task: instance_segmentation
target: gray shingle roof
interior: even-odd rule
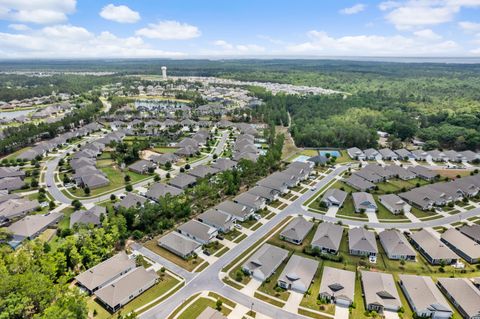
[[[377,253],[378,251],[377,245],[374,233],[363,228],[357,227],[359,228],[354,228],[350,229],[348,233],[349,243],[349,249],[354,250],[372,253]]]
[[[399,295],[392,275],[386,273],[365,271],[361,271],[361,275],[362,285],[364,292],[365,300],[367,305],[377,304],[389,309],[397,309],[401,307],[401,303]]]
[[[472,318],[480,316],[480,292],[468,279],[464,278],[439,278],[438,282],[441,287],[447,291],[453,301],[458,304],[469,318]]]
[[[314,224],[308,221],[302,216],[298,216],[291,220],[288,224],[282,231],[280,234],[281,237],[284,237],[294,241],[302,241],[307,235],[312,228]]]
[[[242,268],[247,269],[251,272],[255,271],[261,273],[264,278],[268,278],[276,269],[288,255],[288,251],[272,245],[268,244],[264,244],[243,264]]]
[[[201,244],[175,231],[172,231],[158,240],[158,244],[163,247],[169,250],[180,253],[182,256],[186,256],[190,254],[202,245]]]
[[[343,234],[343,228],[342,226],[327,222],[324,222],[319,224],[312,240],[311,245],[314,247],[319,247],[320,249],[324,248],[326,249],[338,251],[339,249]]]

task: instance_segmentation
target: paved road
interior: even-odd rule
[[[214,291],[237,303],[241,304],[249,309],[253,306],[253,310],[273,318],[291,319],[298,318],[307,318],[296,314],[291,313],[285,310],[246,295],[235,289],[226,285],[220,280],[219,275],[223,267],[229,264],[238,256],[267,234],[274,227],[284,220],[284,218],[292,214],[297,214],[301,212],[301,204],[313,194],[308,191],[297,199],[292,205],[290,205],[275,216],[245,239],[222,256],[214,263],[188,281],[186,285],[165,301],[159,304],[142,314],[140,318],[165,318],[177,307],[185,300],[193,294],[207,290]],[[334,178],[348,168],[346,167],[337,168],[315,185],[319,189],[326,185]]]
[[[45,183],[51,187],[47,187],[49,192],[56,201],[66,204],[71,204],[72,200],[62,193],[61,191],[55,183],[55,172],[58,166],[58,164],[61,158],[65,158],[67,152],[65,152],[46,162]],[[191,164],[191,168],[207,163],[212,160],[214,154],[219,155],[223,152],[228,136],[228,131],[223,131],[220,140],[212,153],[200,160]],[[110,199],[111,193],[117,196],[125,193],[124,187],[120,189],[98,197],[80,200],[84,204],[92,204]],[[136,188],[145,186],[153,180],[153,177],[132,185]],[[170,173],[173,175],[180,173],[178,169]]]

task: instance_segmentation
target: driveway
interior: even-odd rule
[[[298,312],[298,308],[302,300],[303,296],[303,294],[294,291],[290,291],[290,295],[288,299],[288,300],[283,308],[284,309],[291,312],[296,313]]]
[[[398,313],[396,312],[388,311],[384,311],[384,313],[385,319],[399,319]]]
[[[348,307],[336,305],[335,308],[335,314],[334,319],[348,319],[349,317],[349,309]]]
[[[241,292],[249,296],[254,296],[255,291],[259,288],[262,283],[261,281],[254,278],[252,278],[248,284],[243,288],[242,287]]]

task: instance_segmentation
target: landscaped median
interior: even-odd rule
[[[171,319],[175,318],[180,319],[190,319],[199,317],[206,308],[209,307],[218,311],[224,315],[224,316],[228,316],[236,306],[236,303],[216,293],[212,292],[204,291],[205,292],[197,293],[190,297],[171,313],[166,319]]]

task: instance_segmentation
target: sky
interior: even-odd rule
[[[0,59],[49,58],[200,58],[303,57],[307,58],[327,56],[407,57],[480,57],[480,0],[432,0],[354,1],[332,0],[127,0],[0,0]]]

